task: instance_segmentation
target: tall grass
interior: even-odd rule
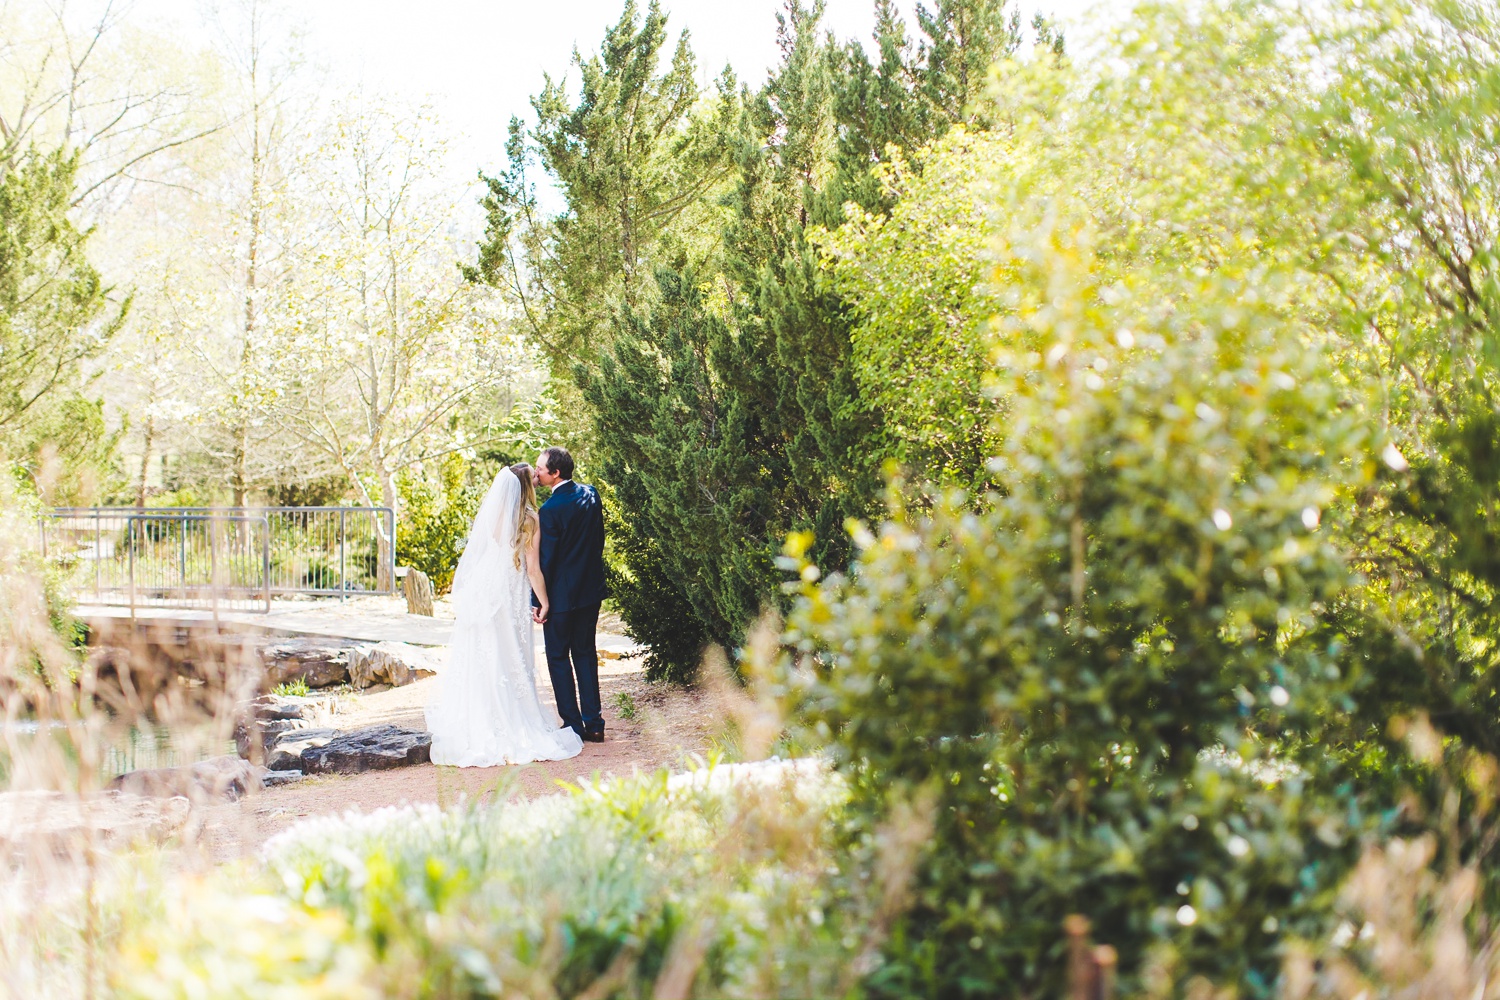
[[[808,763],[768,767],[723,766],[669,778],[665,773],[579,787],[566,794],[530,801],[443,809],[421,806],[307,821],[268,842],[260,856],[203,876],[175,875],[127,912],[113,906],[107,940],[109,991],[120,997],[381,996],[401,997],[830,996],[849,992],[859,957],[871,944],[838,897],[827,833],[844,797],[842,783],[822,769]]]
[[[148,920],[163,873],[203,868],[207,864],[198,836],[201,814],[215,790],[191,784],[161,788],[159,797],[128,796],[110,789],[112,753],[148,729],[171,734],[172,745],[188,761],[225,747],[231,735],[236,706],[244,703],[260,680],[246,646],[229,637],[198,638],[124,631],[87,636],[68,613],[70,602],[63,574],[40,558],[36,505],[0,475],[0,780],[0,855],[0,995],[23,997],[92,997],[104,995],[115,946],[126,927]]]

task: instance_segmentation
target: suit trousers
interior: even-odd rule
[[[561,720],[581,736],[587,731],[602,731],[604,727],[598,676],[598,658],[595,640],[600,604],[551,613],[543,628],[547,662]]]

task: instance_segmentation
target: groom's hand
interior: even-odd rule
[[[547,616],[543,609],[538,607],[531,608],[533,621],[538,624],[544,624]]]

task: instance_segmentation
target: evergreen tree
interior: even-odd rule
[[[878,449],[870,446],[880,433],[878,416],[860,400],[849,362],[849,326],[840,301],[827,287],[806,237],[810,228],[840,226],[848,195],[865,188],[872,160],[840,157],[840,135],[856,134],[845,146],[869,145],[869,135],[859,136],[859,121],[842,122],[836,114],[840,104],[839,48],[820,33],[821,1],[810,7],[793,0],[779,20],[783,64],[757,99],[748,103],[738,162],[740,178],[726,241],[729,272],[743,292],[735,315],[743,336],[762,354],[777,359],[767,382],[745,389],[774,408],[780,429],[778,463],[789,476],[774,536],[756,540],[769,553],[776,549],[787,531],[812,528],[818,539],[820,557],[837,566],[846,561],[844,521],[871,515],[879,486]]]
[[[934,10],[918,3],[916,10],[917,21],[926,38],[922,46],[923,69],[921,91],[929,106],[930,124],[936,135],[946,130],[947,123],[984,120],[977,103],[986,89],[989,66],[1014,52],[1021,40],[1019,11],[995,0],[938,0]],[[1042,37],[1043,44],[1057,51],[1058,39],[1049,32]]]
[[[851,39],[834,55],[837,61],[836,78],[842,81],[836,92],[836,116],[841,126],[838,141],[839,172],[851,186],[846,197],[868,208],[880,204],[879,188],[870,172],[870,167],[884,158],[888,145],[906,149],[925,136],[923,108],[914,87],[917,72],[916,55],[905,22],[891,0],[876,0],[876,26],[873,35],[878,61],[872,63],[864,45]]]
[[[707,642],[732,642],[763,603],[773,564],[763,545],[745,543],[771,534],[789,477],[784,467],[764,460],[775,453],[775,411],[739,390],[767,380],[774,361],[744,349],[729,322],[709,309],[695,273],[662,268],[657,275],[659,294],[649,314],[625,312],[615,325],[610,348],[596,374],[580,366],[579,375],[588,404],[599,415],[598,444],[602,471],[621,513],[617,542],[626,559],[630,578],[616,581],[615,596],[636,637],[652,646],[649,670],[653,675],[687,680]],[[744,378],[728,385],[725,373],[739,370]]]
[[[97,466],[107,461],[114,440],[105,431],[98,403],[82,398],[83,364],[100,353],[123,322],[129,300],[112,311],[107,302],[109,290],[85,254],[90,231],[76,227],[68,217],[74,198],[77,156],[60,150],[48,153],[34,151],[0,163],[0,449],[35,469],[42,460],[41,449],[61,426],[68,429],[60,457],[64,468],[51,471],[64,476],[65,499],[81,500],[75,480],[81,466]]]
[[[701,256],[713,250],[712,200],[715,188],[728,174],[727,128],[736,115],[735,83],[728,71],[720,78],[718,106],[704,110],[688,34],[681,33],[666,72],[656,71],[667,38],[667,17],[654,0],[642,18],[634,0],[628,0],[619,21],[607,30],[600,53],[587,59],[573,54],[582,87],[575,106],[566,81],[546,77],[543,91],[532,100],[539,122],[528,138],[519,118],[511,121],[507,170],[486,178],[487,231],[476,267],[465,269],[469,277],[509,287],[523,306],[535,336],[559,360],[585,357],[616,307],[636,304],[654,289],[653,270],[664,258]],[[541,218],[527,167],[535,155],[566,198],[567,209],[554,219]]]
[[[581,393],[597,476],[612,491],[619,564],[613,591],[629,626],[653,651],[650,676],[689,679],[708,641],[735,648],[759,610],[780,599],[775,557],[789,532],[811,530],[818,565],[840,567],[849,559],[845,522],[878,514],[883,456],[891,454],[880,412],[860,394],[851,359],[851,315],[821,268],[809,234],[842,226],[849,201],[879,213],[891,207],[873,172],[889,148],[915,150],[970,114],[990,64],[1016,47],[1019,21],[1000,0],[948,0],[918,17],[924,38],[915,43],[890,0],[877,0],[874,60],[858,44],[842,44],[821,29],[823,0],[789,0],[777,19],[781,63],[760,91],[734,94],[727,72],[711,105],[691,88],[693,59],[684,35],[666,72],[655,73],[666,20],[654,3],[642,21],[630,2],[595,58],[574,60],[584,73],[578,104],[551,79],[535,104],[541,121],[529,144],[513,123],[509,173],[489,180],[490,231],[474,277],[510,283]],[[568,198],[566,213],[540,224],[524,170],[535,154]]]

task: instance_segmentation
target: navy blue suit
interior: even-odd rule
[[[602,732],[604,725],[598,679],[598,661],[595,639],[600,605],[606,594],[603,554],[604,528],[602,505],[594,487],[567,481],[559,484],[540,508],[540,566],[551,606],[543,630],[549,671],[562,721],[581,735],[586,732]]]

